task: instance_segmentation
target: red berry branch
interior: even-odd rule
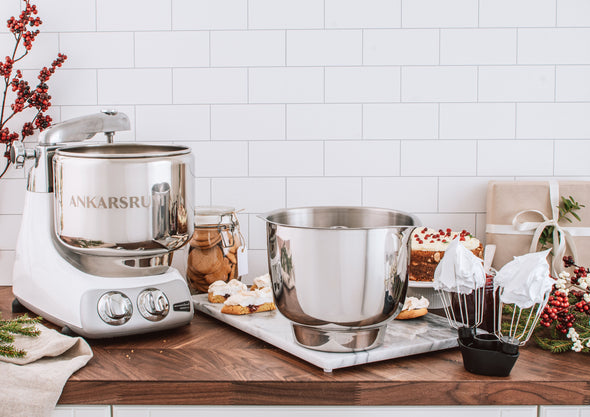
[[[565,268],[573,267],[572,273],[562,272],[553,287],[548,303],[542,312],[538,330],[535,339],[542,348],[557,352],[572,350],[579,352],[590,352],[590,280],[588,268],[576,265],[571,256],[567,256],[563,258]],[[546,329],[545,333],[541,329]]]
[[[24,8],[17,19],[14,15],[7,22],[7,26],[14,37],[15,43],[11,56],[6,56],[4,61],[0,61],[0,82],[4,80],[4,91],[2,95],[2,105],[0,111],[0,144],[4,145],[5,164],[0,173],[0,179],[6,173],[10,165],[9,155],[12,144],[17,140],[23,141],[26,137],[34,134],[35,130],[42,131],[51,125],[52,120],[50,116],[45,114],[51,105],[51,97],[48,92],[49,88],[47,83],[57,68],[61,66],[68,57],[60,52],[57,57],[51,64],[49,68],[45,67],[41,70],[38,76],[39,83],[33,87],[25,80],[20,70],[14,70],[14,65],[28,54],[39,32],[38,28],[42,23],[41,19],[36,16],[38,12],[36,5],[30,4],[30,0],[23,0]],[[32,108],[35,112],[30,122],[25,122],[20,132],[12,131],[7,127],[7,122],[17,114]],[[6,101],[9,88],[17,94],[14,102],[10,107],[10,111],[6,111]]]

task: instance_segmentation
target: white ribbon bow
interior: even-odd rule
[[[573,258],[578,260],[575,244],[571,233],[565,228],[558,224],[559,214],[558,205],[559,207],[559,184],[555,181],[550,181],[549,185],[551,209],[552,209],[552,218],[550,219],[538,210],[524,210],[516,214],[512,222],[513,228],[520,232],[534,231],[530,247],[529,252],[536,252],[540,236],[546,227],[553,226],[553,251],[552,272],[556,275],[563,271],[562,260],[566,250],[566,243],[569,245]],[[519,221],[519,217],[526,213],[538,213],[542,218],[543,222],[523,222]]]

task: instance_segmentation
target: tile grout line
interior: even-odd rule
[[[360,177],[360,191],[361,195],[360,198],[361,206],[363,206],[365,205],[364,192],[364,177]]]
[[[360,107],[361,107],[360,134],[360,139],[363,140],[365,139],[364,126],[365,126],[364,115],[364,111],[365,103],[361,103]]]
[[[480,71],[480,67],[479,64],[476,68],[476,103],[479,103],[479,87]]]
[[[365,48],[365,28],[361,29],[361,66],[364,66]]]

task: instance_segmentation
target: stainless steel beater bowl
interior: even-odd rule
[[[183,246],[192,235],[193,223],[193,180],[191,150],[184,146],[129,143],[74,146],[57,148],[53,161],[55,184],[55,225],[56,247],[68,261],[83,271],[100,276],[141,276],[159,274],[167,271],[171,257],[171,252]]]
[[[411,231],[420,224],[418,218],[410,214],[387,209],[360,207],[308,207],[277,210],[260,216],[267,223],[267,244],[269,268],[276,303],[279,311],[291,321],[296,341],[303,346],[313,349],[334,352],[349,352],[369,349],[379,346],[383,340],[388,321],[401,311],[407,291]]]

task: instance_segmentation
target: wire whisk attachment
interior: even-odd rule
[[[459,338],[466,339],[471,339],[475,336],[477,327],[479,327],[483,321],[484,303],[483,304],[484,291],[484,287],[474,288],[470,294],[450,292],[443,290],[437,290],[443,305],[444,312],[450,326],[457,329]]]
[[[443,258],[436,268],[434,276],[434,287],[440,297],[444,311],[450,326],[458,330],[459,339],[472,340],[476,333],[476,329],[483,321],[483,303],[485,276],[482,261],[460,243],[459,239],[455,239],[449,245]]]
[[[508,376],[519,355],[519,347],[524,345],[530,338],[542,314],[544,308],[548,301],[554,281],[549,274],[549,265],[546,260],[548,251],[532,253],[518,257],[504,266],[496,275],[494,279],[493,306],[495,320],[493,333],[485,334],[475,334],[472,340],[459,337],[459,344],[462,354],[465,369],[473,373],[494,376]],[[480,305],[484,304],[481,297]]]
[[[498,311],[494,312],[497,319],[494,329],[494,333],[502,343],[502,350],[507,353],[514,354],[518,352],[519,346],[524,346],[531,336],[537,324],[548,301],[551,290],[550,286],[537,302],[530,306],[520,306],[516,303],[504,303],[506,288],[499,285],[494,293],[495,300],[497,296],[498,301],[494,303],[494,307],[498,306]]]

